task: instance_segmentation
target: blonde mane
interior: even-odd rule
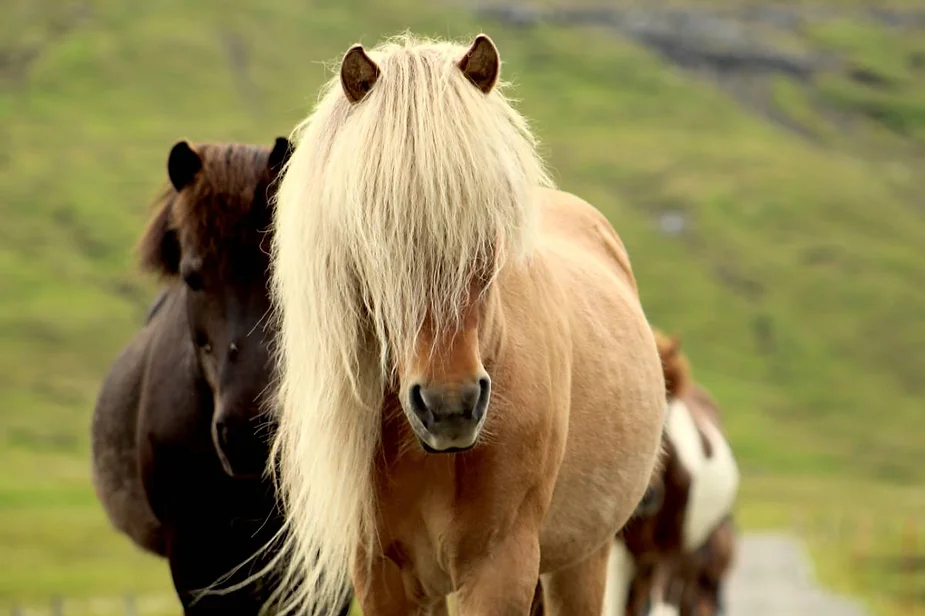
[[[341,598],[361,546],[375,545],[373,463],[380,435],[383,394],[392,384],[397,364],[409,355],[426,316],[440,329],[455,323],[472,287],[473,275],[492,279],[504,265],[530,256],[538,230],[535,186],[551,185],[526,122],[503,94],[504,83],[484,94],[456,67],[467,46],[403,35],[368,51],[382,72],[368,94],[358,103],[350,103],[337,76],[325,85],[314,112],[293,131],[294,151],[281,180],[274,223],[272,293],[280,330],[279,426],[273,456],[288,523],[286,572],[280,592],[286,594],[288,611],[327,614]]]

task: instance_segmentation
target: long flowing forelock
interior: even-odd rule
[[[393,375],[396,360],[409,355],[427,315],[438,329],[457,325],[479,265],[491,263],[490,279],[510,260],[529,256],[538,226],[534,187],[552,184],[536,151],[536,144],[525,121],[502,94],[503,83],[486,96],[455,66],[467,48],[444,42],[419,41],[406,34],[369,52],[382,71],[365,100],[351,105],[335,77],[324,88],[315,110],[294,132],[295,149],[280,184],[274,227],[273,299],[280,324],[280,422],[274,449],[279,465],[282,496],[290,518],[289,547],[292,555],[288,582],[302,581],[293,606],[318,614],[330,610],[354,563],[357,544],[374,545],[372,463],[378,443],[383,392]]]
[[[263,257],[266,247],[263,242],[270,215],[267,195],[258,195],[257,190],[267,190],[266,186],[270,178],[267,163],[269,148],[255,145],[233,144],[201,144],[198,149],[203,161],[203,167],[197,182],[175,197],[172,212],[172,222],[180,234],[185,249],[190,249],[213,268],[222,277],[240,275],[246,271],[252,275],[260,276],[264,275]]]
[[[347,107],[345,121],[331,142],[328,160],[329,176],[344,179],[331,187],[333,206],[367,303],[384,362],[394,367],[394,360],[410,353],[425,315],[430,316],[438,330],[455,326],[466,303],[475,264],[491,262],[496,269],[503,266],[506,254],[516,258],[530,253],[536,228],[536,211],[532,203],[535,185],[550,184],[536,150],[536,144],[525,121],[502,95],[503,84],[486,96],[469,82],[456,65],[467,48],[445,42],[420,42],[406,35],[377,48],[370,55],[379,65],[382,74],[365,100],[352,107],[336,89],[329,94],[339,107]]]

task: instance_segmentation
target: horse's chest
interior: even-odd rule
[[[452,582],[449,573],[449,547],[447,540],[452,522],[453,510],[448,489],[439,476],[424,481],[418,476],[406,476],[399,467],[389,475],[390,480],[379,484],[378,490],[379,500],[378,532],[383,546],[383,555],[394,562],[401,570],[408,590],[422,596],[438,596],[447,594],[452,591]]]
[[[739,476],[737,465],[726,440],[715,426],[706,422],[697,422],[688,407],[681,401],[672,402],[668,420],[668,435],[677,454],[679,462],[690,476],[690,482],[683,526],[683,546],[686,551],[694,550],[705,542],[712,531],[732,508],[738,488]],[[707,452],[704,441],[705,439],[711,451]]]

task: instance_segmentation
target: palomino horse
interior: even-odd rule
[[[172,148],[167,165],[170,183],[140,243],[142,268],[167,280],[167,287],[150,311],[145,324],[115,362],[100,391],[92,424],[93,473],[97,494],[113,524],[139,546],[168,559],[176,590],[187,614],[256,615],[274,587],[256,584],[224,595],[210,593],[196,597],[259,551],[283,524],[271,483],[260,478],[268,459],[269,424],[261,419],[261,397],[271,380],[273,365],[267,349],[273,335],[262,327],[269,305],[267,282],[269,259],[261,243],[272,218],[267,194],[290,150],[289,141],[279,137],[273,149],[246,145],[191,145],[183,140]],[[243,568],[220,584],[234,584],[245,579],[250,572]],[[260,560],[248,566],[263,568]]]
[[[735,546],[735,532],[732,522],[732,512],[738,488],[739,472],[731,449],[721,430],[718,407],[707,392],[693,382],[689,362],[680,349],[680,340],[656,330],[656,339],[664,370],[669,406],[663,467],[652,487],[658,495],[647,511],[642,511],[629,522],[621,533],[625,559],[629,555],[625,576],[632,576],[626,603],[625,616],[637,616],[644,613],[647,604],[654,614],[679,613],[683,616],[705,616],[719,613],[722,581],[730,568]]]
[[[357,44],[344,55],[338,76],[328,83],[313,113],[295,130],[295,150],[281,180],[274,223],[273,294],[281,326],[279,430],[274,446],[288,526],[289,588],[299,580],[298,595],[312,610],[336,603],[351,574],[364,614],[404,616],[442,610],[445,595],[455,592],[460,615],[527,616],[540,577],[549,612],[573,616],[601,614],[610,542],[642,498],[659,451],[665,410],[664,382],[653,334],[642,309],[625,247],[605,218],[584,200],[552,189],[527,124],[501,92],[499,55],[493,41],[480,34],[468,48],[447,42],[422,41],[406,35],[367,52]]]

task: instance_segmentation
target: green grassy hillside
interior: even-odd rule
[[[561,187],[588,199],[608,215],[629,248],[652,323],[682,335],[699,377],[722,402],[728,430],[746,473],[742,518],[753,524],[781,523],[795,510],[867,512],[895,521],[924,505],[913,487],[925,481],[925,378],[925,205],[922,174],[924,72],[911,61],[925,37],[921,30],[896,36],[879,26],[843,20],[817,26],[806,37],[890,79],[889,89],[859,84],[838,68],[808,85],[781,79],[774,81],[774,103],[811,134],[788,131],[743,107],[709,82],[679,71],[644,49],[605,32],[548,26],[514,28],[437,3],[360,0],[258,3],[241,0],[13,1],[0,34],[0,209],[0,469],[0,606],[17,601],[44,601],[55,593],[84,599],[68,613],[101,613],[87,601],[131,591],[169,598],[167,570],[109,529],[88,483],[88,421],[97,388],[110,362],[141,320],[154,288],[135,271],[131,250],[164,175],[167,152],[176,139],[270,142],[306,114],[326,73],[323,61],[336,60],[353,41],[368,43],[405,28],[434,35],[468,36],[484,29],[497,41],[523,110],[533,121]],[[814,106],[819,99],[853,117],[857,130],[845,137],[834,120]],[[680,235],[665,234],[658,223],[665,214],[686,222]],[[847,485],[858,498],[832,498],[832,487]],[[844,587],[854,584],[832,567],[828,579]]]

